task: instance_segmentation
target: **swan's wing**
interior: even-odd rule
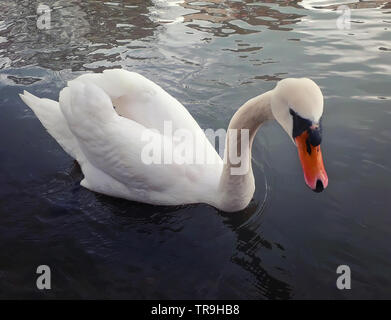
[[[31,108],[42,124],[48,132],[61,146],[71,157],[78,160],[80,150],[77,142],[74,136],[71,132],[62,113],[58,102],[49,99],[39,98],[25,91],[20,96],[24,103]]]
[[[78,140],[81,150],[85,157],[81,164],[85,179],[82,184],[92,190],[111,195],[144,202],[162,204],[173,204],[187,202],[194,202],[189,186],[197,182],[197,172],[189,172],[189,170],[199,170],[200,167],[194,169],[188,166],[174,165],[147,165],[142,161],[141,156],[146,143],[143,134],[147,128],[136,122],[119,116],[114,110],[109,96],[100,88],[91,83],[85,84],[81,82],[73,81],[69,87],[63,89],[60,94],[60,105],[71,131]],[[155,137],[161,143],[165,137],[157,133]]]
[[[201,130],[198,124],[184,106],[159,86],[138,73],[128,71],[121,69],[115,69],[111,70],[106,70],[102,73],[88,74],[82,75],[68,83],[71,85],[73,81],[82,82],[86,84],[92,83],[104,90],[106,94],[110,97],[116,109],[117,113],[124,117],[128,118],[148,128],[153,128],[158,130],[163,134],[164,124],[165,121],[170,121],[174,130],[179,129],[186,129],[195,132]]]
[[[194,137],[197,137],[197,141],[205,146],[205,152],[209,158],[219,161],[220,157],[198,124],[185,107],[159,86],[143,76],[137,73],[128,71],[121,69],[104,70],[103,73],[85,74],[80,76],[74,80],[69,82],[70,87],[75,82],[81,82],[85,84],[94,84],[105,92],[110,98],[115,108],[117,113],[123,117],[130,119],[147,128],[158,130],[161,134],[168,135],[174,133],[178,130],[185,130]]]

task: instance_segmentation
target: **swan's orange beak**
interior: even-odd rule
[[[300,135],[295,138],[299,156],[303,170],[306,184],[315,192],[321,192],[327,187],[328,183],[328,177],[324,167],[324,165],[320,145],[314,146],[310,144],[309,134],[307,130]]]

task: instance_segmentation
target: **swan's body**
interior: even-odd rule
[[[245,208],[252,198],[255,188],[254,178],[251,168],[251,145],[257,129],[265,121],[276,118],[287,132],[292,131],[292,120],[289,124],[288,115],[281,106],[288,103],[284,99],[290,94],[289,100],[301,106],[295,109],[301,116],[315,124],[319,122],[323,108],[323,101],[319,88],[310,79],[286,79],[273,90],[250,100],[240,108],[231,121],[229,129],[249,129],[250,145],[242,151],[243,158],[249,169],[244,174],[232,175],[232,169],[238,166],[226,158],[226,164],[212,146],[202,130],[184,106],[153,82],[136,73],[118,69],[106,71],[100,74],[85,74],[67,83],[69,85],[60,92],[59,102],[36,97],[25,91],[21,98],[32,109],[43,125],[69,155],[78,161],[84,175],[81,185],[93,191],[111,196],[158,205],[173,205],[205,202],[225,211],[237,211]],[[196,137],[194,148],[203,154],[204,158],[211,159],[210,163],[190,164],[147,164],[141,156],[150,140],[145,140],[145,131],[155,143],[177,150],[182,144],[173,140],[163,132],[167,123],[172,124],[172,131],[185,130]],[[227,138],[227,150],[238,148],[237,143]]]

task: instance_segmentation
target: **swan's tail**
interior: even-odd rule
[[[69,129],[64,116],[62,113],[58,102],[44,98],[39,98],[24,90],[24,93],[19,95],[25,104],[30,107],[47,131],[61,146],[70,156],[77,160],[79,149],[77,142]]]

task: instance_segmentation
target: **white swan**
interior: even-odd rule
[[[321,136],[320,121],[323,111],[323,96],[318,86],[311,79],[282,79],[274,89],[247,101],[235,114],[229,124],[229,129],[248,129],[249,135],[249,144],[243,146],[241,130],[237,131],[237,140],[228,135],[224,160],[217,153],[197,123],[184,106],[156,84],[137,73],[116,69],[93,74],[85,74],[71,81],[60,93],[59,102],[37,97],[25,91],[19,96],[30,107],[47,130],[69,155],[78,161],[84,175],[81,185],[93,191],[111,196],[158,205],[174,205],[196,203],[207,203],[221,210],[230,212],[242,210],[248,205],[255,191],[254,177],[251,166],[251,148],[254,137],[261,124],[268,120],[276,119],[297,146],[307,185],[315,191],[322,191],[329,183],[323,164],[320,148]],[[142,155],[150,141],[145,141],[145,132],[159,145],[170,146],[174,151],[182,146],[168,137],[163,128],[168,123],[172,124],[172,130],[185,130],[196,136],[194,147],[205,146],[199,152],[213,160],[207,163],[195,163],[149,164],[142,160]],[[241,160],[238,164],[229,157],[230,150],[238,151]],[[245,172],[233,175],[233,170],[239,166],[248,167]]]

